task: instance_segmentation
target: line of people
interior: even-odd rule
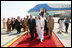
[[[20,19],[20,16],[18,16],[17,19],[16,19],[12,17],[11,19],[9,18],[7,19],[7,23],[4,17],[2,21],[3,23],[3,29],[6,29],[7,26],[7,32],[10,32],[14,30],[15,29],[16,29],[18,34],[19,33],[21,32],[21,28],[23,28],[24,33],[26,31],[28,27],[27,28],[28,17],[30,16],[27,16],[27,18]]]
[[[35,38],[36,38],[38,34],[38,39],[40,39],[41,43],[44,39],[44,29],[46,31],[46,35],[50,34],[49,35],[50,38],[52,35],[52,31],[54,27],[54,19],[52,19],[51,15],[50,17],[46,17],[46,19],[45,19],[40,15],[37,17],[33,18],[31,14],[29,19],[29,17],[28,15],[25,19],[25,17],[22,19],[21,20],[19,15],[17,18],[18,19],[12,18],[11,21],[8,17],[7,22],[7,32],[12,32],[10,31],[16,29],[18,34],[20,33],[22,28],[23,28],[24,33],[26,31],[30,32],[31,38],[32,41],[34,39],[34,35],[35,33]],[[4,24],[3,23],[3,25],[4,25]],[[11,28],[12,28],[12,29],[11,30]]]
[[[50,34],[49,35],[49,39],[52,35],[52,32],[54,28],[54,18],[53,20],[52,16],[48,15],[50,16],[45,18],[47,19],[44,19],[42,15],[36,16],[34,19],[32,16],[33,15],[30,15],[30,19],[28,15],[25,19],[25,17],[22,19],[21,20],[19,15],[17,18],[18,19],[12,18],[11,21],[8,17],[6,24],[7,22],[7,32],[12,32],[10,31],[16,29],[18,34],[20,33],[22,28],[23,28],[23,32],[27,31],[30,32],[31,38],[32,41],[34,39],[34,35],[35,33],[35,38],[36,38],[38,34],[38,39],[40,39],[41,43],[44,39],[44,29],[46,31],[46,35]],[[69,22],[69,17],[66,18],[65,22],[64,22],[64,18],[61,17],[58,21],[59,25],[59,32],[57,33],[62,33],[60,31],[64,32],[63,29],[63,23],[65,24],[65,28],[66,32],[64,33],[68,33],[68,29],[70,21]],[[2,22],[3,20],[3,29],[5,29],[6,28],[5,23],[5,18],[3,18]],[[12,29],[11,30],[11,28],[12,28]]]
[[[54,26],[54,18],[53,20],[52,16],[48,17],[46,17],[46,20],[44,19],[42,15],[41,15],[37,17],[34,18],[36,19],[32,18],[31,14],[30,17],[30,19],[28,21],[28,25],[30,32],[31,36],[31,40],[35,39],[34,38],[34,34],[35,34],[35,38],[36,38],[38,34],[38,40],[39,38],[42,43],[44,39],[44,31],[45,29],[47,36],[49,33],[49,39],[52,35],[52,33]]]

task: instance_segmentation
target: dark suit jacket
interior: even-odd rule
[[[29,19],[28,22],[29,29],[33,29],[37,26],[36,25],[35,19],[32,19],[32,22],[31,19]]]
[[[15,24],[16,28],[21,28],[20,22],[16,19]]]
[[[44,19],[45,23],[44,29],[48,28],[47,27],[47,21],[45,20]]]
[[[15,21],[11,21],[11,25],[14,26],[15,26]],[[13,25],[13,23],[14,23],[14,24]]]

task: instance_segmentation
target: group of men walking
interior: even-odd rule
[[[36,16],[34,19],[32,16],[33,15],[30,15],[30,19],[28,15],[25,19],[25,17],[22,19],[21,20],[19,15],[17,18],[18,19],[12,18],[11,21],[8,17],[7,24],[7,32],[12,32],[10,31],[16,29],[18,34],[21,32],[21,28],[23,28],[24,33],[26,30],[29,34],[30,32],[31,38],[32,41],[34,39],[34,35],[35,33],[35,38],[36,38],[38,34],[38,40],[39,38],[42,43],[44,39],[44,31],[46,31],[46,35],[50,34],[49,35],[49,39],[52,35],[52,32],[54,28],[54,18],[53,20],[52,16],[48,15],[50,16],[48,18],[47,16],[45,20],[44,17],[42,15]],[[69,24],[68,25],[69,21],[66,20],[65,22],[66,28],[66,32],[67,32]],[[3,19],[3,28],[5,28],[5,23],[4,25],[5,19]],[[64,20],[62,19],[59,20],[59,25],[60,24],[62,23],[60,20]],[[62,28],[62,26],[58,27],[61,28]],[[11,30],[11,28],[12,28],[12,29]]]
[[[2,21],[3,23],[3,29],[6,29],[7,26],[7,32],[10,32],[15,29],[16,29],[18,34],[19,33],[21,32],[21,28],[23,28],[24,33],[26,31],[28,27],[27,28],[28,17],[27,15],[27,18],[23,18],[23,20],[20,19],[20,16],[18,16],[17,19],[13,18],[10,20],[10,18],[7,19],[7,23],[4,17]]]
[[[44,39],[44,29],[46,32],[47,35],[49,32],[49,37],[53,36],[52,35],[52,31],[54,26],[54,21],[50,15],[49,19],[48,16],[46,20],[41,16],[35,17],[35,18],[34,20],[30,14],[30,19],[28,21],[28,25],[30,32],[31,36],[31,40],[35,39],[34,38],[34,34],[35,32],[35,36],[36,38],[38,34],[38,40],[39,38],[42,43]]]
[[[33,18],[31,14],[29,19],[29,17],[28,15],[26,19],[25,17],[22,19],[21,20],[19,15],[17,18],[18,19],[12,18],[11,21],[8,17],[7,22],[7,32],[12,32],[10,31],[16,29],[18,34],[22,31],[21,30],[22,27],[24,32],[29,30],[31,35],[31,40],[35,39],[34,38],[34,34],[35,34],[35,38],[36,38],[38,34],[38,39],[40,39],[41,43],[43,41],[44,37],[44,31],[45,29],[47,35],[49,32],[49,37],[52,36],[52,32],[54,25],[54,21],[50,15],[50,17],[46,17],[46,21],[40,14],[38,17]],[[3,23],[5,20],[6,19],[3,19]],[[11,30],[11,28],[12,28],[12,29]]]

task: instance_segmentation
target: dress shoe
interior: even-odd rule
[[[64,32],[67,33],[69,32]]]
[[[41,42],[43,42],[42,39]]]

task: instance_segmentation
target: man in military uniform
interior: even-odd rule
[[[7,32],[11,32],[11,21],[8,17],[7,24]]]
[[[25,17],[22,21],[23,30],[25,33],[26,29],[26,22]]]
[[[44,19],[45,23],[44,30],[46,31],[46,35],[49,33],[48,30],[49,32],[48,28],[47,24],[48,26],[48,17],[46,17],[45,21]]]
[[[29,31],[28,24],[29,16],[26,16],[25,20],[26,26],[26,31],[28,32],[27,34],[28,36]]]
[[[26,20],[25,18],[26,22],[27,27],[28,26],[28,22],[29,16],[26,16]]]
[[[52,35],[52,32],[54,28],[54,19],[50,16],[49,15],[48,26],[47,24],[49,31],[49,37],[53,36]]]

